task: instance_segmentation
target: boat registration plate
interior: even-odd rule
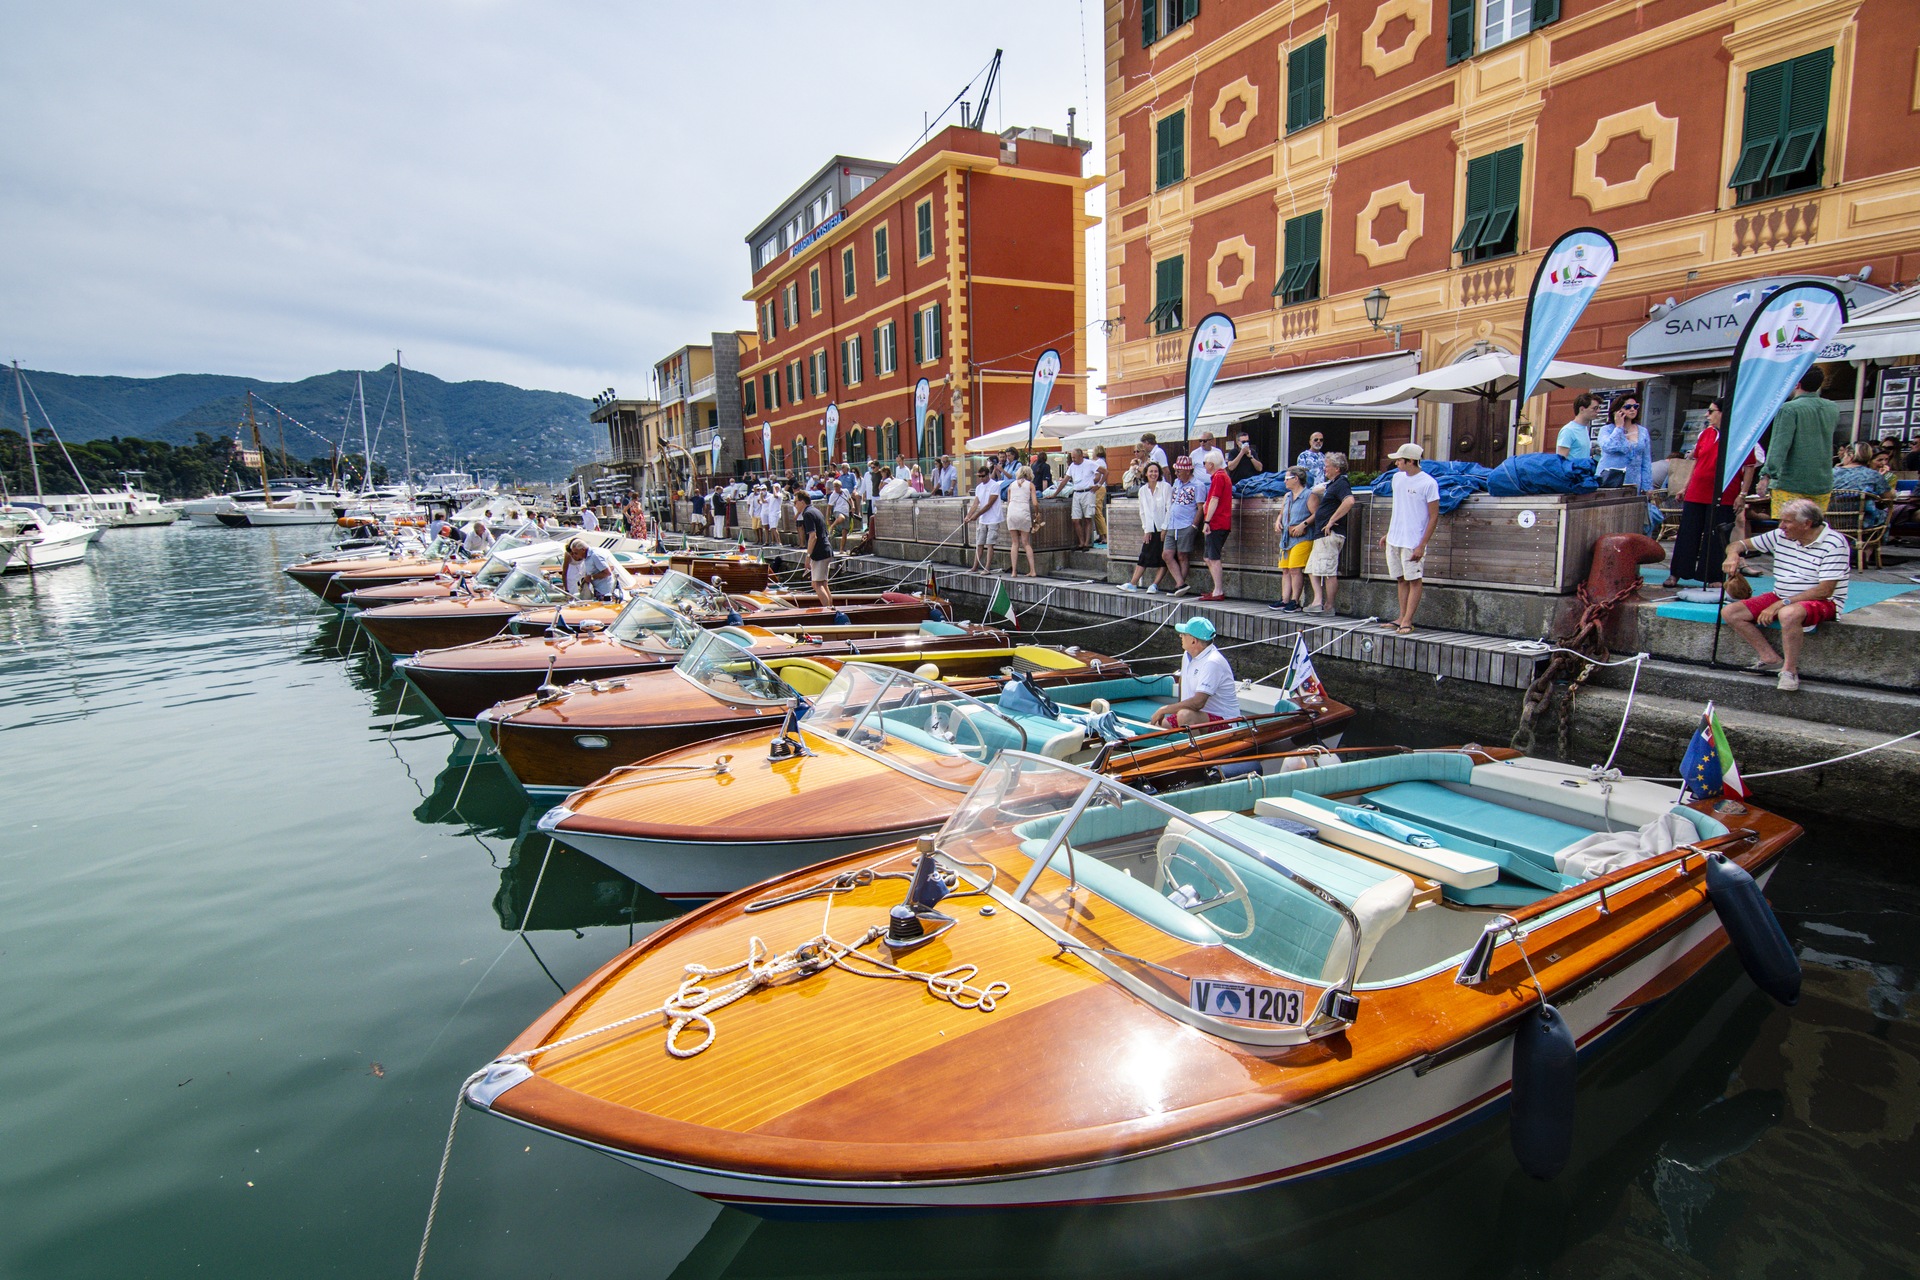
[[[1195,979],[1190,982],[1189,1005],[1196,1011],[1213,1016],[1290,1025],[1300,1024],[1302,1012],[1302,992],[1294,989]]]

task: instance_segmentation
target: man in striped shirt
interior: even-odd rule
[[[1783,505],[1777,529],[1749,539],[1736,541],[1728,547],[1724,570],[1731,577],[1739,572],[1742,551],[1771,553],[1774,559],[1774,590],[1743,600],[1728,601],[1721,616],[1753,649],[1758,660],[1748,669],[1758,672],[1778,671],[1778,687],[1786,692],[1799,689],[1798,661],[1806,629],[1835,619],[1845,605],[1851,558],[1848,540],[1828,525],[1817,503],[1798,497]],[[1761,628],[1777,622],[1781,629],[1780,654],[1776,652]]]

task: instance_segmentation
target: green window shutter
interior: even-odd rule
[[[1158,38],[1157,15],[1160,0],[1141,0],[1142,14],[1142,48],[1149,46]]]
[[[850,385],[854,380],[851,371],[850,361],[851,353],[848,340],[843,340],[840,345],[841,381],[843,385]]]
[[[1523,148],[1512,147],[1492,155],[1492,197],[1489,212],[1478,239],[1478,247],[1491,253],[1511,251],[1515,246],[1515,227],[1521,190]]]
[[[1287,130],[1291,132],[1319,123],[1325,116],[1325,38],[1320,38],[1291,52],[1288,58]]]
[[[1156,189],[1164,188],[1184,180],[1184,142],[1185,126],[1184,111],[1178,111],[1160,120],[1156,126],[1156,148],[1155,181]]]
[[[1474,29],[1476,5],[1473,0],[1448,0],[1447,33],[1447,61],[1450,65],[1471,57],[1474,52]]]
[[[1748,186],[1764,179],[1781,140],[1781,121],[1786,109],[1787,72],[1789,64],[1779,64],[1754,70],[1747,78],[1741,154],[1729,182],[1730,187]]]
[[[923,322],[920,313],[914,313],[912,320],[912,346],[913,360],[916,365],[923,363],[925,359],[923,337]]]
[[[1175,256],[1156,264],[1155,289],[1155,306],[1149,318],[1151,330],[1156,333],[1174,332],[1182,327],[1182,317],[1184,285],[1184,256]]]
[[[1481,157],[1469,160],[1466,183],[1466,205],[1460,231],[1452,247],[1454,252],[1464,254],[1471,252],[1477,245],[1491,209],[1493,190],[1493,166],[1491,157]]]
[[[1537,29],[1558,20],[1561,15],[1561,0],[1532,0],[1531,29]]]
[[[888,236],[887,228],[883,226],[877,230],[875,238],[875,272],[876,278],[886,277],[890,272]]]
[[[1786,65],[1787,79],[1782,127],[1782,142],[1768,174],[1770,178],[1791,178],[1808,169],[1818,156],[1827,126],[1833,54],[1829,48],[1795,59]],[[1813,184],[1820,180],[1816,173]]]
[[[932,359],[940,359],[943,353],[943,331],[941,322],[942,308],[941,304],[937,303],[930,308],[930,331],[928,344]]]
[[[854,295],[856,276],[854,255],[852,247],[844,248],[842,254],[843,278],[843,295],[850,296]]]
[[[933,255],[932,206],[928,203],[916,207],[916,218],[918,243],[917,248],[919,257],[926,258]]]
[[[1183,22],[1190,21],[1196,18],[1199,10],[1199,0],[1183,0],[1183,9],[1182,18]]]

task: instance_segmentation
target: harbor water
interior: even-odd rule
[[[529,834],[533,813],[505,775],[401,695],[365,642],[279,569],[327,540],[328,529],[235,531],[180,527],[110,531],[80,566],[0,582],[0,1013],[8,1081],[0,1096],[0,1278],[410,1275],[459,1084],[569,987],[673,913],[670,905],[594,862]],[[458,1277],[1067,1275],[1774,1276],[1912,1276],[1920,1267],[1920,880],[1909,831],[1819,819],[1788,856],[1769,890],[1807,971],[1798,1006],[1776,1008],[1725,958],[1582,1070],[1575,1160],[1561,1179],[1537,1184],[1516,1171],[1499,1117],[1400,1158],[1291,1187],[1169,1204],[882,1221],[767,1222],[703,1202],[593,1153],[473,1112],[461,1119],[425,1274]],[[993,1108],[984,1093],[923,1099],[927,1108]],[[1386,741],[1400,726],[1359,723],[1357,737]]]

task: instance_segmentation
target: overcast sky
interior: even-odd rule
[[[1007,50],[987,125],[1065,128],[1067,108],[1078,107],[1078,133],[1096,139],[1088,172],[1101,171],[1101,0],[977,0],[973,3],[680,3],[535,0],[390,0],[386,3],[9,3],[0,48],[0,92],[9,126],[0,136],[0,355],[32,368],[91,374],[235,373],[285,380],[342,368],[380,366],[402,347],[407,364],[449,379],[487,378],[590,396],[606,386],[641,395],[652,361],[715,330],[751,327],[745,233],[835,152],[895,161],[999,45]]]

